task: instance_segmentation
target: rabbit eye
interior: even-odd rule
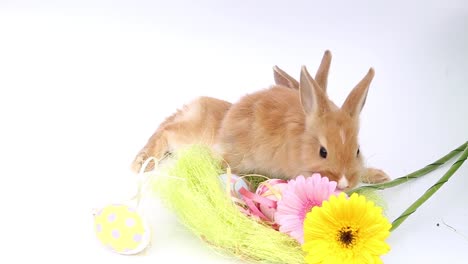
[[[322,158],[326,158],[327,156],[327,150],[323,147],[321,145],[320,151],[320,155]]]
[[[359,156],[360,152],[360,148],[358,148],[357,152],[357,156]]]

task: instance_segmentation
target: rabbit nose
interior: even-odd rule
[[[337,184],[338,189],[344,190],[345,189],[349,188],[349,182],[345,176],[346,175],[342,175],[340,179]]]

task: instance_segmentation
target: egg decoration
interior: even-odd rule
[[[276,202],[280,200],[282,196],[282,191],[287,185],[287,181],[280,179],[270,179],[261,183],[256,190],[256,194],[269,200],[274,201],[273,206],[265,203],[259,203],[258,208],[272,223],[275,223],[274,216],[276,209]]]
[[[150,231],[147,224],[135,208],[122,204],[113,204],[96,211],[94,217],[95,231],[98,239],[104,246],[113,251],[120,254],[130,255],[139,253],[145,249],[149,244],[150,240]]]
[[[219,176],[222,186],[223,189],[227,189],[226,184],[227,181],[230,181],[230,188],[231,196],[239,198],[241,196],[239,191],[243,188],[247,190],[251,189],[250,188],[246,181],[242,178],[235,174],[231,174],[227,173],[226,174],[222,174]]]

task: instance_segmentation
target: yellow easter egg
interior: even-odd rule
[[[94,217],[95,231],[98,238],[103,245],[113,251],[122,254],[136,254],[142,251],[148,246],[150,239],[150,231],[144,220],[135,209],[126,205],[118,204],[105,207],[97,211]]]

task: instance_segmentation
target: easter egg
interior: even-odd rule
[[[230,179],[231,195],[235,197],[240,197],[240,193],[239,192],[242,187],[248,190],[250,189],[246,181],[237,175],[233,174],[223,174],[219,176],[222,184],[222,188],[226,190],[226,182],[228,181],[228,177]]]
[[[263,182],[257,187],[256,194],[257,194],[263,197],[276,202],[280,200],[282,196],[282,191],[287,185],[287,181],[280,179],[270,179]],[[276,207],[271,207],[265,204],[259,204],[258,208],[270,221],[274,223],[274,215],[276,211]]]
[[[113,251],[120,254],[136,254],[144,250],[149,245],[150,239],[150,231],[144,220],[134,208],[121,204],[115,204],[102,208],[95,213],[94,218],[95,231],[98,239],[104,246]]]

